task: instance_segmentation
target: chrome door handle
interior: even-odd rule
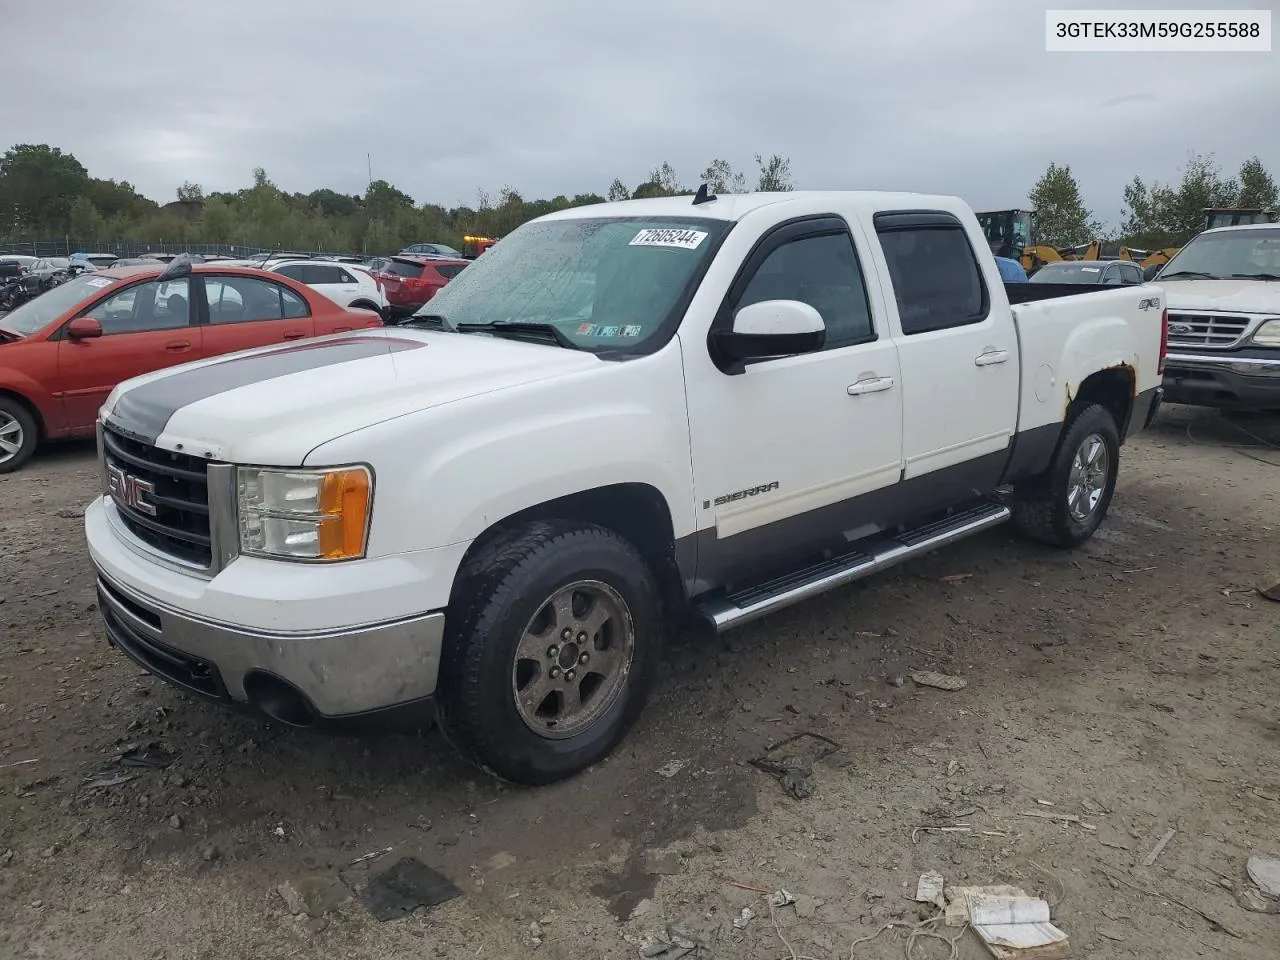
[[[1008,361],[1010,355],[1008,350],[988,350],[974,359],[977,366],[985,366],[1003,363]]]
[[[860,380],[848,386],[847,391],[848,395],[855,396],[888,390],[894,386],[894,377],[879,377]]]

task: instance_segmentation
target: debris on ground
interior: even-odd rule
[[[153,743],[141,748],[131,747],[120,753],[117,758],[118,762],[123,766],[163,769],[169,766],[174,762],[175,756]]]
[[[1280,578],[1270,585],[1259,586],[1258,593],[1267,599],[1276,602],[1280,602]]]
[[[1280,897],[1280,857],[1267,854],[1255,854],[1247,861],[1247,871],[1250,878],[1258,887],[1263,894],[1273,897]]]
[[[733,925],[737,930],[745,929],[750,922],[756,916],[755,912],[748,907],[743,907],[738,916],[733,919]]]
[[[641,943],[639,953],[641,957],[647,960],[696,960],[704,956],[704,944],[675,925],[668,925],[662,933]]]
[[[770,895],[769,900],[770,905],[776,908],[794,904],[797,900],[791,893],[784,889],[779,889]]]
[[[393,851],[393,847],[390,846],[379,850],[376,850],[356,858],[350,862],[349,866],[355,866],[381,857]]]
[[[137,774],[123,774],[109,775],[105,773],[100,773],[86,779],[85,788],[91,790],[107,789],[122,785],[137,778]]]
[[[930,687],[950,692],[958,691],[967,687],[967,680],[962,678],[933,671],[915,671],[909,674],[911,678],[917,685]]]
[[[1176,835],[1176,830],[1171,828],[1163,835],[1159,841],[1143,860],[1143,866],[1151,867]]]
[[[669,779],[681,771],[687,764],[688,760],[671,760],[657,769],[656,773],[663,778]]]
[[[939,578],[941,582],[950,583],[962,582],[972,577],[973,573],[958,573],[943,576]]]
[[[1070,956],[1071,949],[1068,936],[1051,922],[1051,910],[1047,901],[1027,895],[1017,887],[1015,893],[965,892],[961,891],[986,891],[992,888],[954,888],[951,895],[962,901],[971,928],[990,953],[999,960],[1020,960],[1032,958],[1047,960]]]
[[[312,918],[320,918],[350,897],[350,892],[335,875],[317,873],[282,883],[277,887],[277,891],[291,913],[296,916],[304,914]]]
[[[826,736],[805,732],[785,739],[768,748],[762,755],[749,761],[751,765],[777,778],[787,792],[797,799],[805,799],[812,794],[811,778],[816,763],[840,750],[840,745]]]
[[[924,872],[918,879],[917,889],[914,899],[918,902],[933,904],[945,910],[946,903],[944,896],[944,879],[940,873],[935,870]]]
[[[381,921],[387,921],[407,915],[419,907],[432,907],[460,896],[461,892],[452,882],[416,858],[405,856],[384,872],[372,878],[363,892],[363,901],[375,918]]]

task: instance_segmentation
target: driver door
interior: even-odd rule
[[[738,584],[827,548],[837,549],[867,532],[877,513],[873,502],[898,483],[902,468],[902,391],[897,348],[878,300],[869,295],[862,266],[871,258],[840,216],[818,216],[781,225],[762,238],[732,286],[711,329],[726,327],[741,307],[766,300],[797,300],[813,306],[823,318],[827,339],[822,351],[749,362],[737,372],[703,363],[708,344],[684,342],[699,538],[698,577],[706,582]]]
[[[71,430],[91,429],[107,396],[119,382],[146,373],[200,358],[201,330],[190,322],[192,316],[189,277],[162,283],[155,281],[134,284],[107,297],[81,316],[97,320],[103,329],[101,338],[72,339],[63,331],[59,333],[58,358],[60,394]]]

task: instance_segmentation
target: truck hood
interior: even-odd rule
[[[1166,292],[1167,308],[1171,313],[1183,310],[1216,311],[1227,313],[1260,314],[1280,314],[1280,282],[1252,280],[1176,280],[1156,281]]]
[[[484,335],[386,328],[342,334],[190,364],[127,381],[112,393],[102,411],[110,424],[134,438],[167,449],[223,461],[275,465],[301,465],[316,446],[350,432],[400,416],[483,394],[596,367],[601,361],[592,354],[540,344],[503,340]]]

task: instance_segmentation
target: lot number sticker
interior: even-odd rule
[[[102,288],[110,286],[113,282],[113,278],[99,277],[94,277],[87,280],[87,285],[97,288]]]
[[[707,236],[707,232],[685,229],[661,228],[642,229],[631,241],[629,245],[636,246],[652,246],[671,247],[691,250],[696,249]]]

